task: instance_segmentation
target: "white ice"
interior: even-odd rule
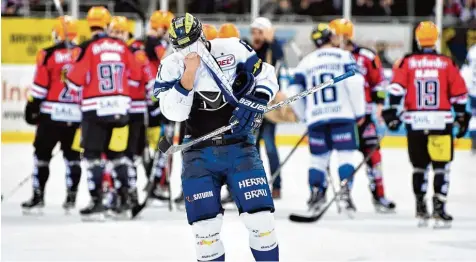
[[[395,149],[383,149],[383,169],[387,196],[397,203],[397,214],[376,214],[371,204],[367,177],[362,169],[358,174],[354,184],[353,197],[359,211],[354,220],[336,212],[333,206],[322,220],[313,224],[294,224],[287,219],[290,213],[304,210],[308,194],[307,178],[309,157],[307,147],[300,147],[283,169],[283,199],[276,202],[276,224],[282,261],[310,261],[337,260],[341,261],[382,260],[476,260],[476,172],[473,166],[476,158],[467,151],[457,151],[452,166],[448,211],[455,217],[452,229],[436,230],[430,228],[417,228],[414,216],[414,201],[411,184],[411,170],[406,151]],[[190,227],[187,223],[185,213],[178,211],[171,213],[166,208],[147,208],[138,221],[108,221],[104,223],[82,223],[77,212],[69,216],[64,215],[61,206],[65,196],[64,165],[61,154],[52,159],[50,178],[47,185],[45,200],[46,204],[45,213],[42,217],[23,216],[19,204],[31,197],[31,180],[1,205],[1,254],[4,261],[195,261],[194,239]],[[32,147],[28,145],[2,145],[1,188],[5,196],[26,176],[32,172]],[[254,261],[248,246],[247,231],[234,209],[225,213],[222,237],[225,245],[227,261]],[[77,206],[81,208],[86,205],[89,198],[86,185],[86,176],[82,177]],[[178,193],[179,177],[177,171],[173,175],[174,191]],[[282,159],[290,151],[291,147],[282,147],[280,151]],[[142,173],[138,175],[143,185],[144,177]]]

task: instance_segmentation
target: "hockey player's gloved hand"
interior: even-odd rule
[[[40,108],[38,103],[32,102],[28,102],[25,108],[25,120],[28,124],[33,125],[39,124],[38,123],[38,122],[40,114]]]
[[[471,114],[465,111],[466,112],[457,112],[455,118],[455,126],[456,124],[459,128],[459,130],[457,134],[456,135],[457,138],[461,138],[462,137],[467,133],[469,124],[471,118]]]
[[[393,108],[389,109],[387,109],[382,111],[382,116],[389,130],[393,131],[397,131],[402,123],[398,115],[397,114],[397,109]]]
[[[263,98],[256,97],[252,95],[244,95],[239,101],[238,105],[233,112],[230,122],[238,121],[238,124],[234,125],[232,129],[232,134],[245,134],[252,133],[256,130],[261,126],[263,120],[263,116],[267,105],[267,100]]]
[[[254,85],[255,79],[253,74],[245,71],[241,71],[237,73],[237,74],[232,85],[233,93],[235,97],[239,100],[241,98],[245,95],[250,93]]]

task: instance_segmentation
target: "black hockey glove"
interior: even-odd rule
[[[235,97],[239,100],[240,99],[251,92],[254,85],[255,79],[253,74],[245,71],[241,71],[237,73],[237,74],[232,85],[233,93]]]
[[[402,123],[402,122],[397,114],[397,109],[393,108],[391,108],[382,111],[382,116],[389,130],[393,131],[397,131]]]
[[[24,112],[26,122],[31,125],[35,125],[39,123],[38,122],[40,114],[40,108],[38,103],[32,102],[28,102],[25,108],[25,114]]]
[[[234,125],[232,129],[232,134],[243,134],[243,135],[255,132],[261,125],[263,120],[263,116],[267,105],[267,100],[263,98],[258,97],[251,95],[244,95],[239,101],[238,105],[235,109],[231,118],[230,119],[230,124],[236,120],[238,121],[238,124]]]
[[[456,138],[460,138],[464,136],[467,133],[469,124],[471,118],[471,114],[465,111],[463,112],[457,112],[455,118],[455,126],[459,126],[459,130],[457,134],[456,133]]]

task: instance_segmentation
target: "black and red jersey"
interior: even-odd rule
[[[168,46],[168,42],[165,40],[161,38],[151,36],[147,36],[145,43],[145,51],[149,60],[152,65],[152,66],[154,77],[157,73],[158,69],[160,62],[164,57],[166,53]]]
[[[385,80],[383,69],[380,59],[377,54],[373,51],[367,48],[357,46],[352,52],[353,54],[359,69],[365,80],[365,91],[366,101],[369,106],[367,106],[366,113],[372,113],[372,103],[378,103],[383,104],[384,100],[384,97],[379,97],[377,92],[385,90],[384,82]]]
[[[446,123],[452,123],[453,119],[451,111],[452,104],[459,103],[465,104],[467,100],[467,89],[456,65],[449,57],[432,52],[418,52],[406,56],[395,64],[393,71],[393,78],[389,92],[394,95],[405,95],[404,100],[405,113],[404,118],[405,122],[413,124],[417,121],[421,124],[423,122],[434,123],[438,122],[440,128]],[[430,116],[433,119],[429,120]]]
[[[76,46],[70,46],[69,49],[63,41],[51,47],[40,50],[37,54],[36,61],[36,70],[32,86],[29,93],[30,97],[40,102],[40,113],[49,115],[52,121],[71,122],[81,122],[81,112],[79,108],[80,96],[78,92],[69,88],[66,84],[66,75],[71,68],[72,62],[76,59],[75,55],[79,51]]]
[[[130,96],[132,100],[130,109],[128,113],[137,114],[144,114],[147,109],[147,102],[146,102],[148,94],[153,85],[155,79],[155,75],[153,72],[152,66],[144,50],[144,44],[141,40],[136,40],[131,43],[129,47],[133,54],[137,63],[140,68],[141,74],[141,80],[135,85],[130,85]]]
[[[121,40],[110,37],[104,34],[99,34],[80,45],[80,53],[77,60],[73,65],[67,76],[68,81],[70,86],[74,88],[82,88],[82,103],[81,107],[83,112],[92,111],[96,111],[96,116],[122,115],[126,115],[130,107],[130,93],[129,86],[137,84],[141,79],[141,73],[134,56],[126,44]]]

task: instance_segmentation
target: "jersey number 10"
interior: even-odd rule
[[[324,88],[319,91],[321,92],[315,92],[314,95],[314,103],[315,105],[319,104],[319,95],[323,103],[326,103],[335,102],[337,99],[336,85],[332,85]],[[313,76],[313,86],[316,86],[334,78],[334,74],[330,73],[323,73],[318,76]]]

